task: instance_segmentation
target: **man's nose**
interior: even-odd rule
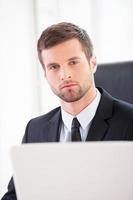
[[[70,70],[66,67],[61,67],[60,72],[60,76],[61,80],[71,79],[72,76]]]

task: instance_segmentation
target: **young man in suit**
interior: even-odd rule
[[[25,134],[23,139],[23,143],[54,142],[81,141],[96,141],[119,140],[133,140],[133,106],[118,100],[109,95],[104,89],[95,87],[94,75],[97,67],[96,58],[93,51],[93,45],[86,31],[79,27],[71,23],[67,23],[63,22],[63,23],[56,24],[49,27],[43,32],[38,41],[38,56],[44,70],[44,74],[54,94],[59,97],[61,106],[40,117],[30,120],[26,128]],[[8,187],[8,191],[2,199],[3,200],[16,200],[15,190],[13,180],[11,180]],[[77,126],[79,126],[78,130],[75,134],[71,128],[73,121],[76,121]]]

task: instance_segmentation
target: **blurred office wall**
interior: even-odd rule
[[[1,91],[0,100],[0,197],[5,192],[8,181],[12,173],[9,151],[13,145],[20,144],[23,136],[26,124],[31,118],[39,115],[45,113],[59,104],[58,99],[52,94],[44,78],[43,71],[37,59],[36,46],[37,40],[42,31],[51,24],[63,21],[73,22],[86,29],[93,41],[97,57],[98,63],[131,60],[133,59],[133,38],[132,40],[133,30],[132,22],[133,14],[133,4],[132,0],[113,0],[109,1],[103,0],[73,0],[69,1],[63,0],[14,0],[0,0],[0,93]]]
[[[34,5],[32,0],[0,0],[0,160],[0,196],[6,191],[7,184],[10,177],[12,173],[9,155],[9,150],[11,146],[16,144],[20,144],[24,132],[25,126],[28,120],[39,113],[40,105],[38,90],[38,69],[36,55],[36,41],[35,12]]]

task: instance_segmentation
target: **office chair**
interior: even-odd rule
[[[95,74],[95,82],[97,87],[102,87],[107,91],[113,96],[117,98],[125,101],[129,103],[133,104],[133,61],[129,61],[127,62],[119,62],[115,63],[99,64],[97,70],[97,71]]]

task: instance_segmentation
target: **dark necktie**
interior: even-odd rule
[[[71,135],[72,141],[81,141],[80,128],[79,130],[80,124],[77,118],[73,118],[71,130]]]

